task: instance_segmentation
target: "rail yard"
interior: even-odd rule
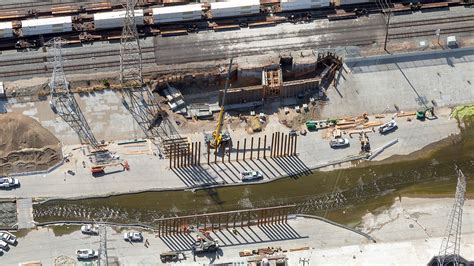
[[[422,265],[470,265],[474,263],[473,183],[474,165],[474,93],[472,75],[474,67],[474,12],[471,1],[456,0],[442,1],[285,0],[147,0],[15,1],[5,0],[0,5],[0,265]]]

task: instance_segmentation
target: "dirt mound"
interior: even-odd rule
[[[19,114],[9,113],[0,115],[0,174],[4,174],[16,172],[25,172],[39,170],[45,170],[59,162],[62,157],[60,142],[53,134],[43,127],[35,120],[27,116]]]

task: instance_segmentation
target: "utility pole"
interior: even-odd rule
[[[99,260],[98,262],[99,266],[106,266],[108,265],[107,246],[107,229],[104,223],[101,222],[99,225],[99,247],[98,254]]]
[[[92,132],[79,106],[70,90],[69,84],[66,78],[63,67],[62,46],[64,40],[59,37],[56,37],[47,43],[51,45],[51,49],[53,56],[53,71],[50,83],[49,82],[51,96],[50,105],[54,113],[58,114],[78,135],[82,143],[86,143],[97,149],[99,148],[99,144]]]
[[[464,201],[464,197],[466,189],[466,178],[460,169],[456,167],[457,177],[458,175],[455,197],[455,201],[451,210],[448,222],[443,240],[440,249],[438,256],[438,261],[439,265],[455,265],[455,266],[459,265],[461,261],[460,252],[461,229],[462,223],[462,216]]]
[[[178,133],[167,117],[166,113],[160,108],[148,86],[144,84],[142,72],[142,53],[137,30],[134,9],[138,0],[122,0],[122,4],[126,10],[121,38],[120,53],[120,79],[122,86],[122,93],[123,103],[148,138],[169,139],[172,137],[179,137]]]
[[[377,0],[376,2],[377,6],[381,9],[384,15],[385,27],[385,32],[384,51],[387,52],[388,54],[392,54],[388,51],[387,46],[387,45],[389,33],[390,19],[392,14],[391,7],[391,0]],[[388,13],[387,11],[388,8]]]

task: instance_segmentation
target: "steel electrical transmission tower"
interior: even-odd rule
[[[53,111],[63,118],[63,120],[68,123],[71,128],[77,133],[82,143],[86,143],[97,149],[99,145],[81,111],[73,95],[70,91],[69,84],[64,73],[62,53],[61,47],[64,40],[58,37],[53,39],[49,43],[53,49],[51,49],[54,58],[53,65],[53,71],[50,83],[51,96],[50,105]]]
[[[122,94],[123,102],[147,137],[152,138],[157,138],[160,140],[173,138],[177,136],[176,130],[166,117],[166,113],[159,106],[149,88],[143,83],[142,68],[142,58],[141,49],[138,36],[135,18],[134,10],[137,0],[126,0],[121,3],[126,9],[126,13],[124,19],[124,24],[121,38],[120,55],[120,78],[123,88]]]
[[[460,255],[461,225],[462,227],[462,216],[464,201],[464,196],[466,189],[466,178],[460,169],[456,167],[456,171],[458,177],[454,203],[451,211],[445,233],[440,250],[438,256],[438,265],[451,265],[455,266],[464,260]]]

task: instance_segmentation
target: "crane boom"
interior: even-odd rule
[[[216,129],[213,134],[213,138],[210,144],[211,148],[216,148],[221,144],[222,140],[222,136],[221,132],[222,130],[223,120],[225,108],[224,109],[225,103],[225,99],[227,91],[229,87],[231,72],[232,70],[233,58],[231,58],[230,61],[227,75],[224,90],[224,94],[223,94],[221,106],[217,125]]]

